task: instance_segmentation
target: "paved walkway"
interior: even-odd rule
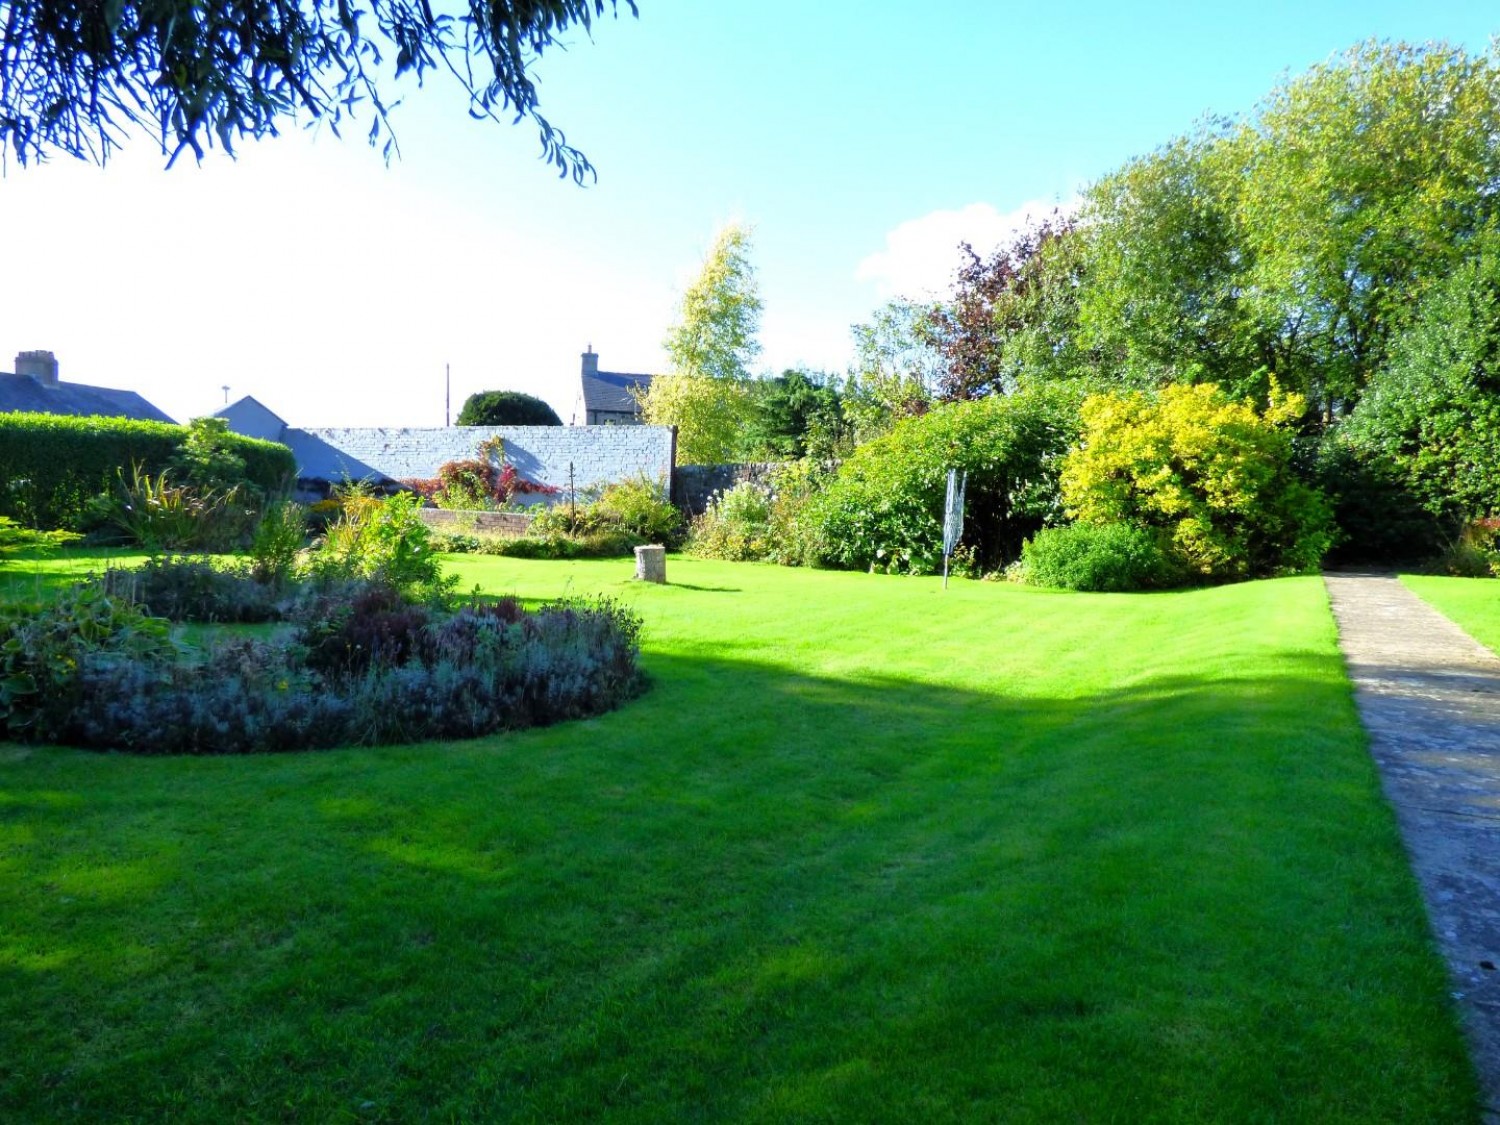
[[[1450,969],[1482,1089],[1486,1121],[1500,1123],[1500,659],[1388,575],[1330,574],[1325,579],[1361,716],[1426,902],[1429,918]]]

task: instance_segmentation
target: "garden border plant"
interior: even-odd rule
[[[341,492],[341,514],[317,549],[299,557],[302,517],[287,510],[262,535],[254,561],[230,562],[199,556],[155,556],[137,568],[109,570],[39,604],[9,604],[0,609],[0,736],[148,753],[236,753],[465,737],[599,713],[618,705],[644,687],[638,668],[640,619],[609,599],[567,599],[529,611],[510,599],[452,607],[453,579],[443,577],[429,530],[415,515],[418,498],[406,492],[382,500],[356,488]],[[291,621],[294,632],[270,639],[212,638],[198,651],[173,642],[168,621],[213,623]]]

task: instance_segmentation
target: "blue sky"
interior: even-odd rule
[[[1363,39],[1446,40],[1480,52],[1500,25],[1492,6],[1479,3],[1037,4],[845,2],[640,0],[640,18],[609,19],[539,64],[543,110],[598,166],[598,184],[580,190],[540,162],[532,129],[469,121],[457,93],[436,82],[408,92],[394,119],[403,157],[387,166],[354,125],[340,142],[325,129],[303,130],[168,170],[146,136],[102,170],[60,157],[39,168],[10,168],[0,184],[0,370],[20,348],[56,351],[64,379],[135,388],[183,420],[250,393],[297,425],[437,425],[443,422],[444,364],[451,364],[454,408],[473,390],[507,387],[546,397],[566,419],[574,410],[579,353],[591,343],[607,370],[658,371],[675,300],[718,226],[729,219],[752,223],[763,302],[762,365],[844,369],[850,329],[889,295],[939,286],[951,271],[959,238],[991,245],[1026,212],[1068,201],[1083,184],[1186,130],[1204,113],[1245,114],[1281,79]]]

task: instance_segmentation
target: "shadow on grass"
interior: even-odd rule
[[[1463,1119],[1473,1091],[1410,879],[1366,755],[1337,656],[1285,655],[1268,675],[1239,679],[1162,678],[1083,698],[1037,697],[1000,683],[986,693],[897,679],[831,680],[750,662],[651,655],[655,690],[623,710],[592,720],[467,743],[228,759],[147,759],[46,750],[0,766],[0,1099],[31,1119],[89,1119],[127,1113],[224,1119],[265,1104],[281,1115],[369,1117],[898,1120],[1093,1117],[1112,1105],[1138,1118],[1284,1116],[1323,1120]]]

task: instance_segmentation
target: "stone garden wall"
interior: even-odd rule
[[[397,480],[434,478],[442,463],[475,458],[479,443],[497,436],[504,441],[505,458],[522,478],[568,490],[570,479],[578,490],[641,476],[665,482],[671,478],[674,453],[674,431],[669,427],[625,425],[545,427],[435,427],[323,428],[288,431],[285,439],[298,457],[298,478],[334,482],[380,475]]]
[[[690,516],[699,515],[705,510],[712,495],[732,488],[737,484],[748,481],[758,483],[763,482],[780,466],[780,462],[700,465],[679,465],[673,472],[671,498],[674,504]]]
[[[526,513],[478,511],[464,511],[430,508],[417,509],[417,516],[428,526],[439,532],[454,534],[481,534],[507,538],[518,538],[526,535],[533,519]]]

